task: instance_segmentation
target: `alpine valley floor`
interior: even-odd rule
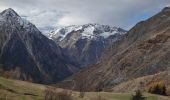
[[[0,100],[44,100],[45,96],[45,90],[50,86],[44,85],[31,83],[17,80],[13,80],[0,77]],[[79,96],[79,92],[73,91],[71,95],[71,96],[73,99],[74,100],[98,100],[97,97],[103,98],[99,100],[131,100],[130,99],[133,93],[121,93],[103,92],[86,92],[83,98],[80,98]],[[150,94],[146,93],[144,93],[144,96],[147,97],[147,100],[169,100],[170,98],[170,97],[163,96]],[[57,92],[66,91],[71,91],[69,90],[64,90],[60,88],[55,88],[56,93]],[[50,87],[53,88],[55,87]]]

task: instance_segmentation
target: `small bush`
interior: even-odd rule
[[[154,83],[149,86],[149,88],[148,92],[153,94],[166,95],[167,95],[166,92],[166,87],[164,82],[156,82],[158,83]]]
[[[69,92],[65,91],[60,92],[56,92],[54,88],[47,88],[45,91],[45,95],[44,99],[47,100],[73,100],[71,94]]]
[[[145,98],[140,90],[137,90],[135,94],[136,95],[132,95],[132,99],[130,100],[146,100],[146,96]]]

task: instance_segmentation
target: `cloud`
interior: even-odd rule
[[[170,0],[1,0],[0,3],[0,9],[1,11],[6,8],[10,7],[17,11],[18,13],[26,18],[32,22],[40,28],[55,27],[53,26],[64,25],[70,25],[75,24],[80,25],[78,24],[94,23],[107,24],[109,25],[121,27],[127,29],[131,28],[133,25],[142,20],[144,20],[150,17],[158,12],[164,7],[170,5]]]
[[[26,16],[26,19],[34,23],[36,23],[37,26],[41,28],[45,26],[49,26],[50,24],[50,26],[55,27],[57,22],[63,17],[65,13],[63,12],[61,12],[54,10],[47,11],[45,10],[41,12],[38,12],[29,16],[30,15]]]

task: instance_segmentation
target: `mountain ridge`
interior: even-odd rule
[[[82,78],[86,81],[87,91],[94,91],[99,89],[99,87],[102,91],[102,89],[107,87],[116,85],[122,82],[124,82],[133,79],[147,75],[150,75],[155,74],[159,72],[167,70],[169,65],[168,61],[169,57],[169,52],[168,50],[169,46],[170,20],[169,21],[170,15],[169,10],[170,8],[166,8],[161,11],[161,12],[150,18],[144,21],[142,21],[137,24],[120,39],[113,44],[107,49],[102,57],[101,61],[97,64],[93,65],[87,69],[81,71],[73,76],[73,80],[79,79],[77,80],[78,84]]]
[[[18,71],[19,75],[17,78],[18,79],[24,80],[28,80],[39,83],[51,83],[59,81],[63,79],[72,74],[80,68],[74,66],[77,66],[72,62],[70,62],[65,59],[66,56],[61,52],[61,48],[57,45],[54,42],[43,35],[41,33],[36,27],[36,26],[29,22],[21,18],[13,9],[9,8],[0,13],[0,44],[0,54],[1,54],[0,58],[0,62],[3,66],[4,71],[9,71],[19,69]]]
[[[64,52],[68,55],[69,55],[70,59],[74,59],[82,68],[89,65],[94,64],[98,62],[102,54],[108,46],[115,42],[116,41],[125,34],[126,34],[126,31],[120,28],[108,26],[109,25],[91,24],[87,24],[83,25],[75,25],[59,28],[55,30],[50,33],[49,38],[55,41],[56,43],[56,44],[60,45]]]

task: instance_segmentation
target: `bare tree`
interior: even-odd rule
[[[57,92],[55,88],[51,87],[47,87],[47,89],[45,89],[45,95],[44,100],[73,100],[71,95],[70,92],[69,92],[66,90],[60,91],[62,92]]]
[[[76,77],[74,81],[74,82],[76,86],[75,85],[76,90],[80,91],[79,92],[79,97],[82,98],[84,97],[86,88],[86,82],[87,84],[85,77],[81,76],[77,77]]]

